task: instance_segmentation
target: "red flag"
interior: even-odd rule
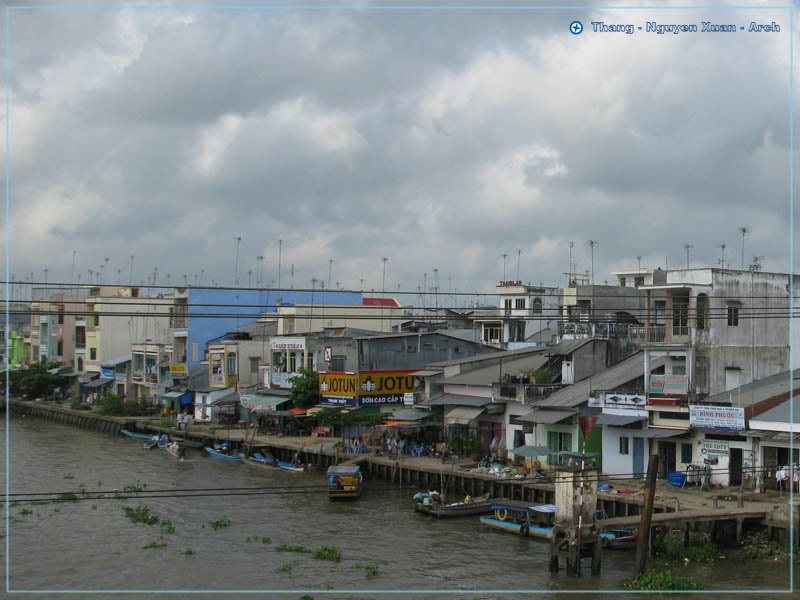
[[[578,418],[579,429],[583,438],[584,442],[586,441],[599,416],[598,414],[594,416],[582,416]]]

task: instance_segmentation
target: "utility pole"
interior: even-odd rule
[[[745,263],[744,254],[745,237],[749,230],[745,227],[740,227],[739,230],[742,235],[741,252],[741,270],[744,270]]]
[[[724,255],[725,253],[726,245],[724,242],[718,246],[721,250],[721,258],[719,259],[719,263],[722,269],[726,268],[725,267]]]
[[[637,258],[638,268],[638,272],[641,272],[641,255],[638,255]]]
[[[330,291],[331,287],[331,281],[332,267],[333,259],[329,259],[329,268],[327,284],[327,287]]]
[[[507,254],[503,252],[502,256],[503,260],[503,282],[507,281],[506,280],[506,262]]]
[[[590,280],[591,285],[594,285],[594,247],[597,242],[593,240],[589,240],[590,249],[591,253],[591,282]]]
[[[516,274],[516,281],[519,281],[520,261],[521,255],[521,249],[518,249],[518,258]]]
[[[574,245],[574,241],[569,241],[569,254],[568,277],[568,284],[570,287],[573,279],[573,269],[572,252]]]
[[[70,280],[70,284],[74,284],[75,270],[75,266],[77,250],[73,250],[72,257],[72,263]]]
[[[132,253],[130,256],[129,278],[129,285],[133,285],[133,272],[134,256]]]
[[[280,289],[281,283],[281,272],[282,250],[282,239],[279,239],[278,263],[277,287]],[[293,275],[293,264],[292,266],[292,277]],[[293,287],[293,282],[292,285]]]
[[[238,235],[235,239],[236,242],[235,247],[235,270],[234,283],[234,287],[239,287],[238,269],[238,265],[239,247],[242,237]]]
[[[686,253],[686,268],[689,269],[690,267],[690,250],[694,247],[692,244],[686,243],[684,246]]]
[[[262,283],[263,271],[263,266],[264,256],[262,255],[257,256],[258,268],[257,287],[261,287]]]
[[[645,572],[646,565],[646,560],[648,551],[650,528],[654,503],[656,477],[659,461],[658,455],[652,455],[650,460],[646,477],[645,496],[644,495],[639,532],[639,538],[636,548],[634,577]]]

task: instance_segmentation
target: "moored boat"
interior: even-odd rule
[[[467,496],[463,501],[454,503],[444,504],[441,501],[441,496],[436,492],[420,492],[414,495],[414,506],[416,511],[434,516],[438,518],[446,518],[470,516],[488,514],[492,512],[492,505],[498,501],[490,499],[488,494],[474,498]]]
[[[335,465],[328,468],[327,474],[328,482],[329,499],[346,498],[359,498],[363,490],[363,478],[359,465]]]
[[[205,447],[205,451],[213,458],[230,461],[231,462],[242,462],[241,456],[231,453],[227,444],[222,444],[216,447]]]
[[[144,441],[148,441],[155,436],[151,434],[135,432],[125,429],[121,429],[119,432],[129,438]]]
[[[610,529],[602,531],[600,535],[601,539],[601,543],[604,548],[617,549],[624,549],[635,548],[638,542],[638,533],[630,529]]]
[[[304,465],[297,465],[293,463],[285,461],[281,461],[277,461],[277,466],[285,470],[292,472],[301,472],[305,470]]]
[[[239,455],[247,465],[248,464],[258,468],[268,467],[272,468],[277,467],[277,462],[274,457],[265,455],[258,452],[256,452],[248,456],[241,454]]]
[[[177,442],[173,441],[165,446],[164,449],[171,455],[179,460],[184,460],[185,454],[185,449],[182,445]]]
[[[526,537],[531,537],[543,539],[552,539],[553,533],[553,517],[555,513],[555,505],[550,504],[529,506],[519,502],[505,502],[491,504],[492,515],[480,517],[480,522],[486,526]]]

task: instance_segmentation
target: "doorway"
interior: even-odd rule
[[[666,479],[670,473],[676,471],[676,442],[660,441],[658,446],[659,464],[659,478]]]
[[[634,477],[642,477],[645,475],[644,462],[644,438],[638,437],[633,437],[633,469]]]
[[[734,486],[742,485],[742,462],[743,454],[741,448],[729,448],[729,485]]]

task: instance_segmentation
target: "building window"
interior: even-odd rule
[[[629,438],[625,436],[619,438],[619,454],[624,455],[629,455]]]
[[[729,305],[727,308],[727,326],[739,326],[739,307],[734,305]]]
[[[532,302],[531,309],[532,314],[542,314],[542,300],[539,298],[534,298]]]
[[[692,461],[692,443],[681,443],[681,462],[689,465]]]
[[[655,300],[654,305],[655,319],[654,324],[658,325],[662,325],[665,323],[666,305],[666,301],[662,300]]]
[[[96,360],[97,358],[97,349],[95,348],[90,348],[90,360]]]
[[[231,353],[227,355],[227,375],[233,375],[237,373],[237,362],[236,358],[237,358],[235,353]]]
[[[699,294],[697,297],[696,320],[696,328],[699,330],[706,330],[708,307],[708,298],[706,294]]]
[[[250,357],[250,373],[256,373],[258,372],[259,362],[260,361],[259,357]]]
[[[330,363],[330,371],[345,371],[345,362],[346,356],[333,356]]]
[[[571,451],[572,449],[572,433],[556,432],[550,431],[548,434],[548,447],[552,452]]]
[[[515,309],[520,310],[524,310],[525,308],[525,300],[524,298],[520,298],[515,300]]]
[[[644,277],[635,277],[634,282],[635,287],[639,287],[644,286],[645,282],[645,281]]]
[[[63,354],[63,342],[62,340],[58,340],[57,345],[57,354],[58,356],[62,356]]]
[[[512,299],[504,299],[504,309],[506,313],[510,313],[510,312],[512,308]]]
[[[622,287],[626,287],[626,283],[627,283],[626,277],[620,277],[620,286]]]

